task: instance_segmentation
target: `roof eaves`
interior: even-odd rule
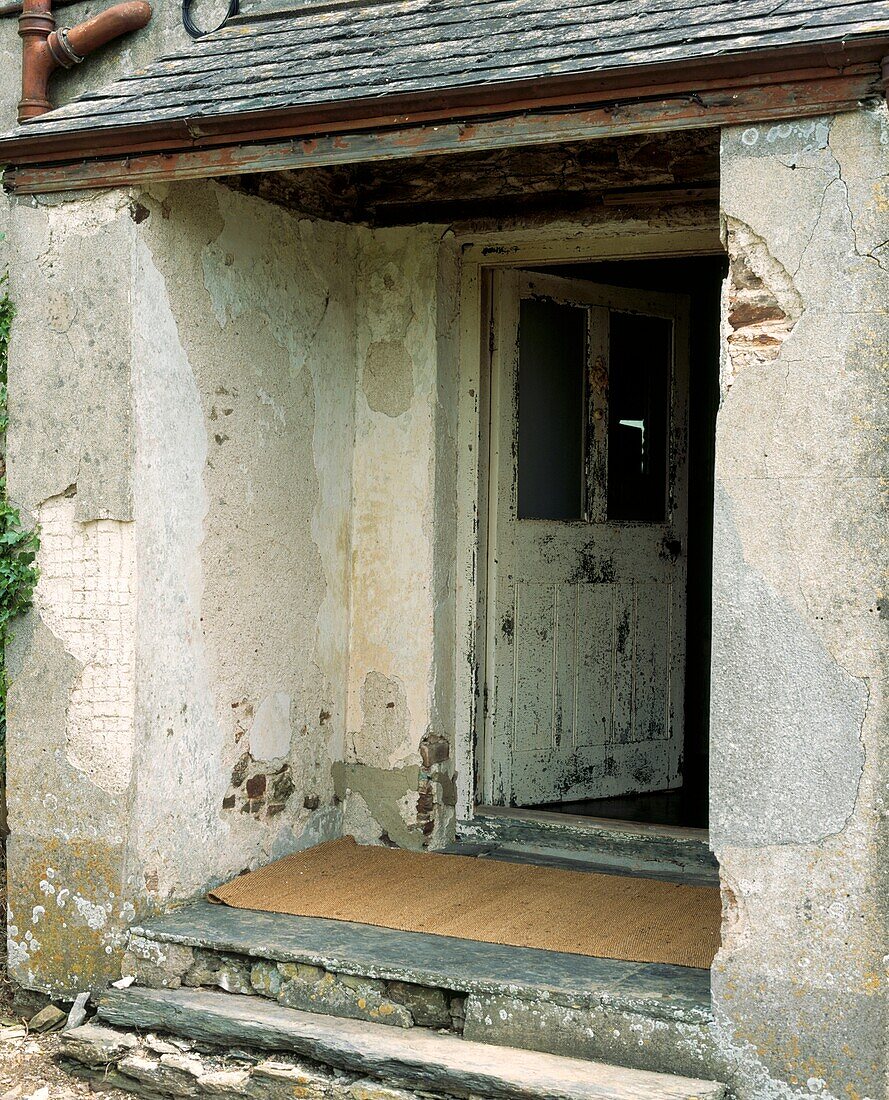
[[[304,106],[191,117],[129,126],[40,134],[33,123],[0,140],[0,162],[11,165],[60,164],[88,159],[195,151],[317,135],[392,129],[459,121],[463,123],[524,113],[587,108],[681,96],[722,95],[730,99],[737,91],[796,83],[811,88],[813,99],[807,104],[802,90],[799,105],[801,116],[819,106],[826,82],[857,74],[875,78],[866,85],[879,92],[879,72],[883,63],[882,91],[889,74],[889,33],[881,26],[878,33],[837,40],[598,71],[443,89],[432,92],[381,96]],[[760,117],[770,117],[764,108]]]

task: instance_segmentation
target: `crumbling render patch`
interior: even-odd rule
[[[410,717],[405,690],[397,680],[391,679],[376,671],[367,673],[362,687],[361,698],[363,721],[361,729],[348,735],[349,761],[381,768],[392,767],[404,762],[404,749],[410,726]]]
[[[370,409],[394,417],[401,415],[410,408],[414,395],[413,362],[409,352],[403,341],[389,340],[375,340],[368,346],[362,376],[362,387]]]
[[[360,815],[372,831],[356,838],[363,842],[370,843],[391,842],[398,846],[416,850],[423,846],[423,833],[417,828],[416,803],[421,771],[415,764],[390,770],[356,764],[334,763],[332,771],[336,797],[345,804],[344,816],[347,823],[352,817],[350,803],[357,796],[362,800],[370,817],[369,823],[366,814]]]
[[[725,243],[731,261],[726,287],[727,340],[729,353],[723,376],[723,391],[727,392],[738,373],[749,366],[767,364],[777,359],[781,349],[803,312],[804,304],[789,272],[770,252],[765,242],[746,224],[727,215],[724,224]]]
[[[76,491],[49,499],[39,508],[41,581],[35,601],[45,623],[83,667],[70,695],[66,731],[68,761],[108,794],[121,794],[130,783],[135,693],[134,617],[135,613],[135,555],[132,523],[106,519],[81,524],[76,519]]]

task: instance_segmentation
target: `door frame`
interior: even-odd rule
[[[612,222],[607,225],[527,229],[458,238],[460,265],[458,351],[457,495],[455,615],[455,755],[458,820],[472,820],[476,807],[491,803],[491,786],[485,756],[484,729],[487,644],[485,625],[487,620],[488,491],[490,443],[491,345],[491,274],[496,268],[559,265],[605,260],[669,258],[679,256],[718,255],[724,253],[715,219],[708,213],[706,223],[639,232],[639,222],[626,226]]]

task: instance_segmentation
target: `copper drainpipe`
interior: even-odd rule
[[[48,82],[52,73],[59,67],[68,69],[80,63],[91,52],[122,35],[146,26],[152,17],[152,7],[143,0],[131,0],[114,6],[75,27],[55,29],[51,0],[24,0],[19,23],[19,34],[23,41],[22,92],[17,118],[23,123],[52,109],[48,97]]]

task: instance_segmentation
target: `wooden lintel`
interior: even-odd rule
[[[20,195],[108,188],[184,179],[207,178],[314,167],[569,142],[650,132],[768,122],[849,110],[882,92],[878,66],[812,79],[603,105],[588,109],[522,112],[501,117],[300,136],[284,140],[244,142],[205,148],[111,158],[98,158],[51,165],[22,165],[7,171],[6,188]]]

